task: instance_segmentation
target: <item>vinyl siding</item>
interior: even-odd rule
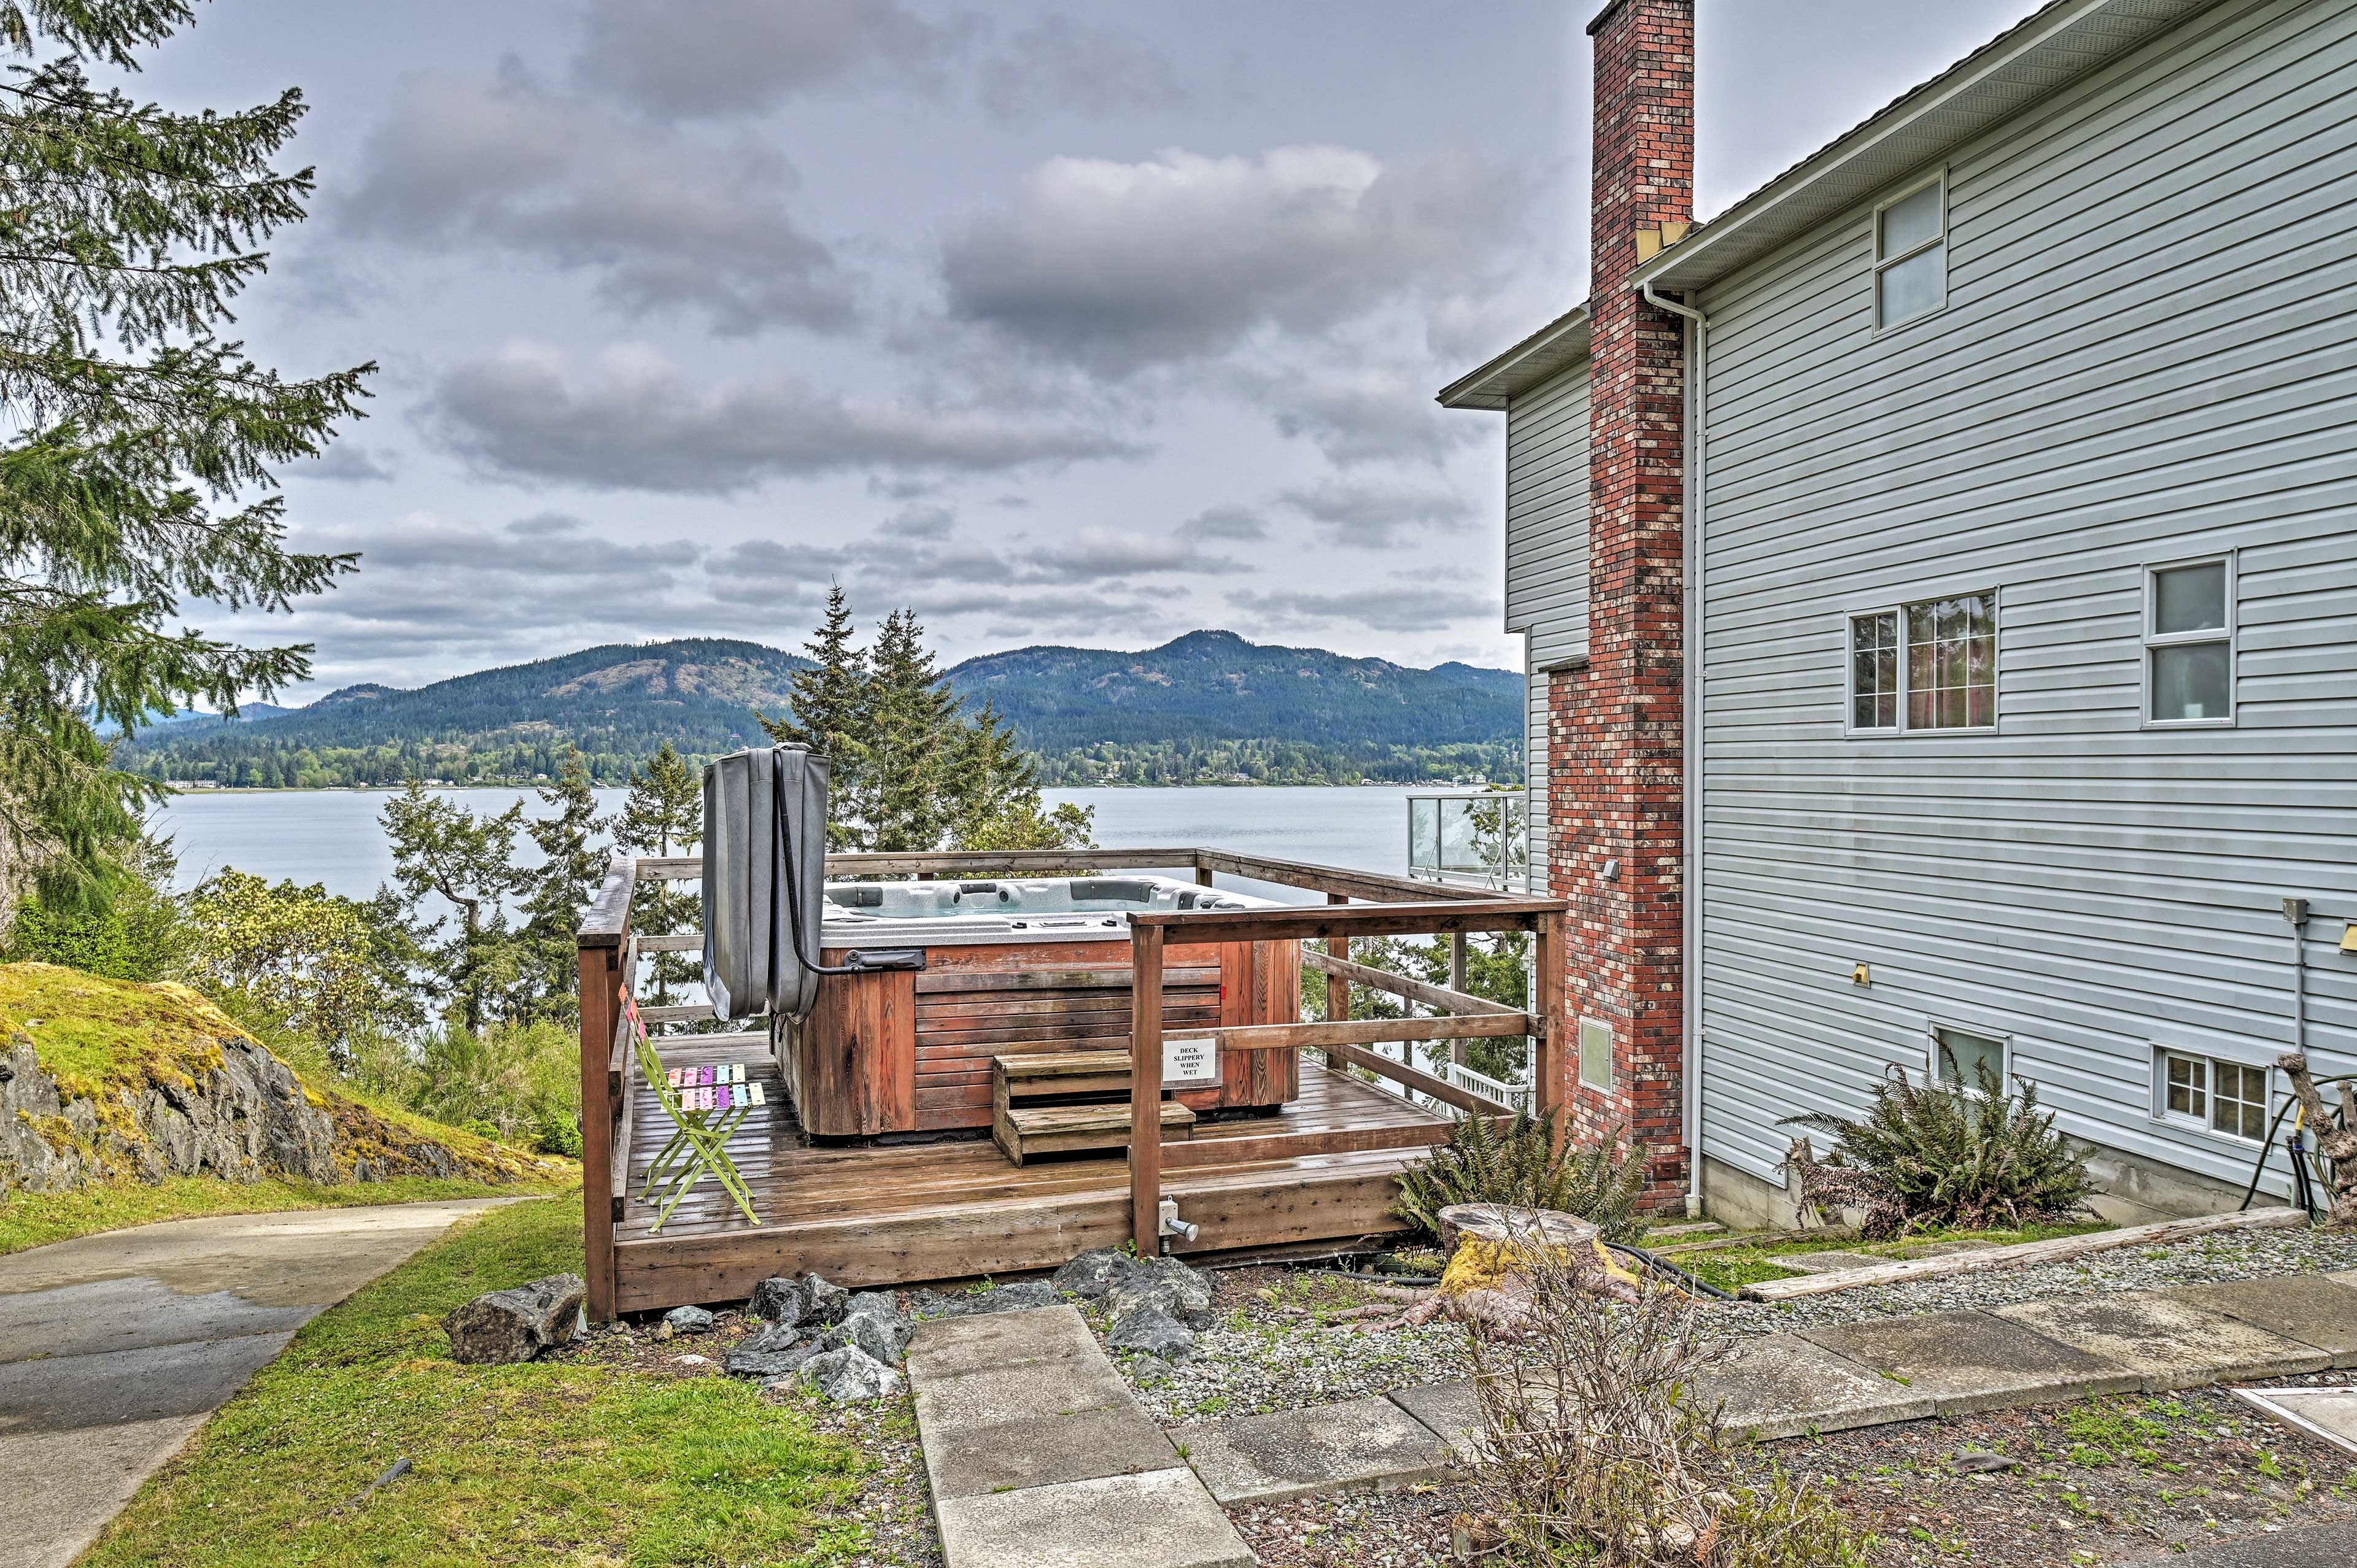
[[[2321,1072],[2357,1070],[2357,959],[2336,951],[2343,923],[2357,917],[2357,0],[2224,4],[2096,76],[2064,90],[1949,159],[1948,308],[1880,336],[1872,328],[1869,208],[1705,291],[1710,320],[1702,730],[1706,1153],[1771,1180],[1798,1111],[1858,1112],[1888,1066],[1923,1070],[1931,1021],[2010,1036],[2014,1063],[2073,1135],[2217,1178],[2246,1178],[2255,1148],[2151,1115],[2152,1047],[2169,1044],[2264,1064],[2291,1043],[2291,937],[2278,901],[2309,897],[2309,1045]],[[1862,739],[1843,734],[1846,612],[1977,588],[1998,590],[1998,733]],[[2147,566],[2228,549],[2238,556],[2237,727],[2169,731],[2142,727],[2142,597]]]
[[[1549,894],[1547,803],[1549,797],[1547,768],[1548,733],[1548,673],[1529,668],[1526,655],[1527,684],[1526,737],[1526,812],[1528,855],[1525,892],[1544,897]]]
[[[1588,395],[1586,367],[1565,371],[1511,401],[1507,414],[1505,629],[1524,633],[1529,696],[1528,761],[1532,888],[1543,893],[1546,886],[1548,830],[1546,817],[1547,670],[1587,656]]]

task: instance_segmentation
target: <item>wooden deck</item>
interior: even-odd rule
[[[614,1227],[616,1309],[629,1312],[745,1297],[764,1276],[811,1271],[853,1287],[930,1282],[1055,1268],[1082,1251],[1131,1239],[1130,1177],[1125,1155],[1051,1156],[1017,1168],[986,1138],[913,1144],[816,1146],[801,1132],[775,1066],[758,1044],[699,1045],[674,1036],[660,1042],[665,1063],[743,1062],[770,1099],[745,1122],[729,1145],[763,1223],[750,1227],[713,1180],[701,1182],[656,1233],[653,1209],[636,1202],[647,1165],[673,1129],[651,1093],[635,1092],[628,1153],[630,1196]],[[1161,1189],[1201,1231],[1194,1241],[1170,1238],[1168,1250],[1191,1255],[1322,1242],[1342,1251],[1352,1240],[1395,1231],[1394,1173],[1425,1152],[1415,1145],[1280,1159],[1255,1158],[1257,1140],[1286,1133],[1336,1132],[1369,1143],[1425,1135],[1443,1119],[1311,1058],[1301,1060],[1301,1094],[1275,1114],[1201,1122],[1187,1146],[1189,1159],[1213,1162],[1172,1170]],[[1237,1161],[1221,1164],[1214,1150],[1232,1144]]]

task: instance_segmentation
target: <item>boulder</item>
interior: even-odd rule
[[[799,1278],[808,1294],[808,1305],[805,1321],[823,1325],[831,1325],[841,1321],[852,1294],[845,1288],[828,1282],[814,1273],[805,1273]]]
[[[724,1369],[732,1375],[772,1379],[791,1374],[825,1348],[814,1337],[807,1336],[797,1326],[781,1324],[772,1326],[733,1347],[724,1358]]]
[[[913,1324],[896,1314],[888,1317],[874,1312],[851,1313],[839,1324],[826,1329],[817,1341],[823,1350],[831,1351],[844,1348],[856,1348],[885,1365],[897,1365],[901,1359],[913,1331]]]
[[[747,1305],[747,1311],[756,1318],[790,1326],[799,1326],[809,1317],[813,1305],[811,1290],[803,1278],[773,1276],[759,1282]]]
[[[1145,1308],[1154,1308],[1193,1328],[1210,1326],[1212,1289],[1211,1278],[1170,1256],[1149,1259],[1125,1259],[1112,1275],[1105,1298],[1117,1321]]]
[[[1055,1290],[1086,1300],[1099,1300],[1107,1293],[1114,1276],[1123,1264],[1134,1261],[1133,1256],[1118,1248],[1105,1247],[1084,1251],[1059,1269],[1051,1279]]]
[[[1166,1361],[1184,1359],[1196,1349],[1197,1337],[1169,1314],[1156,1305],[1141,1306],[1118,1317],[1107,1339],[1109,1348],[1130,1351]]]
[[[698,1306],[686,1305],[671,1310],[662,1320],[662,1326],[673,1335],[710,1333],[717,1322],[713,1313]]]
[[[562,1274],[478,1296],[450,1312],[444,1320],[454,1359],[466,1364],[513,1364],[531,1360],[547,1348],[571,1341],[586,1295],[586,1282],[576,1275]]]
[[[867,1291],[850,1294],[844,1305],[840,1321],[855,1315],[869,1314],[890,1319],[901,1316],[897,1296],[891,1292]]]
[[[838,1404],[888,1399],[899,1393],[902,1382],[901,1375],[856,1347],[846,1346],[813,1358],[801,1368],[802,1380]]]

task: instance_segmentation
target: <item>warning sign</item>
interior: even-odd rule
[[[1166,1036],[1163,1043],[1163,1080],[1166,1085],[1217,1082],[1221,1076],[1215,1038],[1209,1036]]]

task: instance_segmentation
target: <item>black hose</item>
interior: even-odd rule
[[[1666,1272],[1678,1280],[1690,1291],[1715,1300],[1732,1301],[1738,1299],[1735,1295],[1702,1279],[1666,1259],[1643,1249],[1624,1244],[1606,1242],[1608,1249],[1636,1259],[1648,1267]]]
[[[2254,1165],[2250,1180],[2236,1212],[2247,1210],[2255,1197],[2266,1158],[2273,1153],[2276,1138],[2283,1120],[2299,1101],[2295,1099],[2287,1101],[2276,1113]],[[2313,1080],[2317,1086],[2345,1081],[2357,1081],[2357,1074],[2338,1075]]]

